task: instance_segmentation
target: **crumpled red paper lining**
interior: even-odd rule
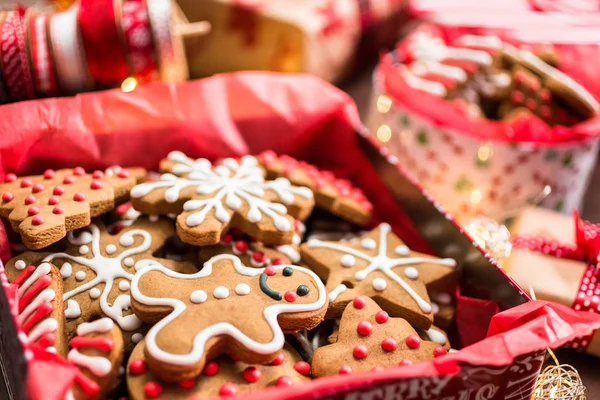
[[[297,157],[334,171],[339,176],[351,179],[363,189],[376,208],[376,220],[388,221],[408,245],[416,249],[427,249],[412,223],[385,188],[356,142],[359,117],[354,104],[347,95],[319,79],[305,75],[290,76],[265,73],[238,73],[177,85],[152,84],[127,94],[117,91],[102,92],[69,98],[32,101],[0,107],[0,176],[10,170],[22,174],[39,172],[45,169],[81,165],[87,169],[104,168],[113,164],[134,165],[156,168],[159,160],[172,150],[182,150],[192,156],[216,158],[227,155],[237,156],[269,149]],[[517,355],[560,344],[600,326],[600,315],[578,314],[569,308],[537,302],[524,305],[497,315],[492,320],[490,332],[499,334],[451,355],[410,368],[386,370],[382,373],[320,379],[305,385],[285,389],[285,394],[299,398],[384,380],[456,372],[461,362],[490,365],[507,365]],[[30,399],[62,400],[73,378],[74,370],[62,361],[33,348],[34,361],[29,364],[28,388]],[[5,261],[10,255],[6,235],[0,231],[0,252]],[[486,312],[485,325],[495,310]]]

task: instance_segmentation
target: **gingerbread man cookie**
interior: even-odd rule
[[[14,230],[20,234],[25,245],[31,249],[40,249],[58,241],[71,230],[81,228],[89,224],[92,218],[112,210],[117,202],[127,199],[130,190],[137,181],[126,169],[120,169],[114,176],[109,176],[98,170],[88,175],[82,167],[55,171],[48,169],[41,175],[18,178],[13,174],[6,174],[4,183],[0,184],[1,199],[0,204],[0,216],[8,218]]]
[[[368,223],[372,215],[373,206],[359,188],[355,187],[348,180],[338,179],[330,171],[322,171],[310,164],[284,155],[278,156],[272,151],[265,151],[259,155],[258,159],[266,169],[268,178],[273,179],[284,177],[288,179],[295,185],[308,187],[313,190],[316,205],[344,219],[359,225]]]
[[[416,362],[426,361],[446,354],[446,350],[439,344],[427,341],[423,341],[407,321],[401,318],[392,318],[368,297],[357,296],[346,307],[342,315],[337,342],[331,345],[321,347],[315,350],[312,362],[312,377],[319,377],[331,375],[345,374],[401,365],[410,365]]]
[[[177,273],[151,261],[135,275],[131,285],[132,305],[137,316],[147,322],[157,322],[146,335],[146,362],[156,375],[169,382],[176,382],[192,378],[200,374],[207,360],[224,353],[231,354],[248,363],[267,363],[274,359],[285,343],[283,332],[294,332],[303,329],[312,329],[321,322],[327,309],[327,294],[324,286],[316,274],[305,268],[287,265],[270,266],[265,269],[245,267],[236,256],[224,254],[213,258],[205,263],[200,272],[188,275]]]
[[[219,396],[227,397],[259,390],[266,387],[287,387],[304,382],[309,380],[310,365],[302,360],[298,354],[288,343],[270,364],[264,365],[251,365],[235,360],[225,355],[207,363],[204,368],[202,375],[197,378],[184,381],[177,384],[164,382],[147,367],[145,360],[145,343],[141,342],[134,350],[128,362],[127,377],[127,386],[132,400],[160,399],[179,400],[188,400],[194,398],[215,398]]]
[[[192,159],[179,152],[172,152],[161,164],[161,170],[169,172],[162,175],[158,182],[140,184],[131,190],[132,201],[135,209],[147,214],[160,214],[177,213],[177,232],[182,241],[201,246],[217,244],[224,231],[231,227],[235,227],[266,244],[273,245],[288,244],[292,242],[294,231],[294,218],[305,219],[311,212],[314,204],[313,193],[309,188],[293,186],[287,179],[265,180],[265,172],[260,166],[256,158],[251,156],[242,157],[239,161],[229,158],[222,160],[220,164],[214,166],[206,159]]]
[[[427,291],[427,286],[440,285],[454,278],[456,261],[449,259],[442,259],[427,255],[413,252],[394,235],[389,224],[382,223],[375,229],[359,239],[348,242],[331,242],[312,239],[301,246],[301,254],[305,263],[327,282],[330,304],[327,317],[334,318],[340,315],[348,303],[357,295],[364,295],[372,298],[393,316],[400,316],[407,319],[413,326],[428,330],[433,320],[433,314]]]

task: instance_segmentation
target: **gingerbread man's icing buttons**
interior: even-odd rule
[[[415,326],[426,330],[431,326],[433,319],[432,307],[427,292],[429,286],[445,285],[454,279],[456,262],[451,259],[442,259],[410,251],[391,231],[390,225],[384,223],[360,239],[352,241],[325,241],[313,239],[301,245],[302,259],[320,276],[327,279],[327,288],[329,292],[330,307],[326,318],[334,318],[340,316],[346,304],[357,295],[369,296],[382,305],[390,315],[403,317]]]
[[[330,345],[322,346],[315,350],[312,361],[312,376],[316,377],[352,373],[396,366],[400,363],[426,361],[444,355],[446,350],[439,344],[431,341],[421,340],[415,331],[407,321],[401,318],[389,318],[374,301],[366,297],[361,297],[360,308],[351,301],[346,307],[341,319],[338,334],[334,337],[335,343]]]
[[[158,321],[145,336],[147,363],[153,372],[167,381],[179,381],[192,378],[200,374],[209,358],[216,356],[215,352],[227,352],[246,362],[257,363],[267,363],[276,358],[284,343],[283,333],[312,328],[322,321],[327,308],[327,294],[324,286],[316,275],[306,268],[287,265],[272,266],[262,269],[244,266],[235,255],[219,255],[206,262],[199,272],[187,275],[175,272],[157,264],[147,266],[138,271],[131,283],[132,305],[137,316],[143,320]],[[206,293],[201,302],[194,301],[198,289]]]
[[[183,242],[203,246],[218,243],[224,231],[233,226],[267,244],[278,245],[291,243],[294,235],[294,218],[305,219],[310,213],[314,204],[312,191],[305,187],[294,186],[286,179],[264,180],[265,173],[253,156],[242,157],[239,161],[230,158],[222,160],[219,165],[213,165],[206,159],[192,159],[179,152],[171,152],[167,159],[161,162],[161,170],[165,171],[158,182],[144,183],[131,189],[132,202],[135,209],[148,214],[160,214],[177,213],[177,232]]]

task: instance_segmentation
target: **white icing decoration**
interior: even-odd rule
[[[372,239],[370,238],[366,238],[361,241],[361,243],[362,247],[369,250],[375,249],[377,246],[376,242]]]
[[[105,249],[107,254],[113,254],[117,251],[117,247],[113,244],[108,244]]]
[[[157,222],[159,219],[160,218],[159,215],[149,215],[148,218],[149,221],[152,222]]]
[[[56,319],[51,318],[47,318],[40,323],[33,329],[32,329],[28,335],[28,341],[31,343],[36,341],[40,338],[46,333],[55,332],[58,327],[58,323]]]
[[[279,326],[277,319],[279,314],[288,313],[314,311],[323,307],[327,300],[327,293],[322,282],[314,272],[303,267],[291,266],[296,272],[308,275],[317,287],[319,295],[317,300],[310,304],[279,302],[266,307],[263,312],[264,321],[269,325],[273,334],[272,340],[267,343],[259,343],[247,336],[234,326],[229,323],[223,322],[208,327],[199,332],[194,338],[192,350],[186,354],[172,354],[161,349],[156,342],[157,333],[183,313],[187,306],[181,300],[169,298],[153,298],[146,296],[140,292],[138,285],[141,278],[150,271],[157,270],[170,277],[180,279],[196,279],[212,275],[214,263],[223,260],[231,260],[236,272],[245,276],[257,277],[263,273],[264,269],[243,266],[238,258],[232,255],[223,254],[214,257],[205,263],[203,269],[194,274],[182,274],[168,269],[161,265],[154,265],[142,269],[137,273],[132,281],[131,290],[132,296],[139,302],[146,305],[161,305],[171,307],[173,311],[150,329],[145,340],[147,351],[157,360],[173,364],[186,366],[193,365],[202,359],[206,342],[211,338],[221,335],[228,335],[252,352],[263,354],[275,353],[283,347],[285,341],[283,332]],[[289,265],[279,265],[273,267],[276,271],[280,271]]]
[[[424,332],[428,337],[430,341],[432,341],[441,345],[445,345],[447,340],[445,335],[436,329],[436,328],[433,327]]]
[[[355,265],[356,264],[356,260],[355,257],[349,254],[346,254],[342,256],[340,260],[342,266],[345,267],[351,267]]]
[[[118,285],[119,289],[124,292],[128,291],[130,287],[130,285],[129,281],[125,280],[121,280]]]
[[[99,289],[97,288],[92,288],[89,293],[89,295],[92,299],[96,299],[96,298],[100,297],[101,293]]]
[[[376,278],[375,278],[372,283],[373,289],[377,291],[382,291],[387,287],[387,283],[386,280],[380,277]]]
[[[415,257],[393,258],[387,256],[387,237],[391,230],[390,224],[385,223],[379,224],[379,245],[377,256],[372,256],[360,250],[355,249],[339,243],[326,242],[316,239],[312,239],[307,242],[307,246],[311,248],[324,248],[339,252],[343,254],[350,254],[356,258],[364,260],[368,262],[368,266],[363,269],[356,272],[354,278],[359,281],[366,279],[369,274],[374,271],[380,271],[392,281],[396,283],[410,295],[424,313],[431,313],[431,305],[426,301],[409,285],[399,276],[392,270],[396,267],[425,263],[441,265],[452,267],[456,265],[455,261],[451,259],[440,259],[420,257]],[[365,238],[360,242],[364,248]]]
[[[436,303],[432,301],[431,304],[432,308],[432,312],[434,316],[438,314],[439,312],[439,305]]]
[[[67,300],[67,309],[65,309],[65,316],[67,319],[71,319],[78,318],[81,314],[80,306],[79,306],[78,302],[72,299],[68,299],[70,300]]]
[[[134,343],[138,343],[143,339],[143,335],[140,333],[134,333],[131,337],[132,342]]]
[[[82,323],[77,327],[76,332],[78,336],[84,336],[90,333],[105,333],[111,330],[114,325],[113,321],[109,318],[102,318],[92,322],[86,323]]]
[[[289,245],[282,245],[276,247],[276,250],[284,255],[289,258],[291,262],[296,263],[297,263],[301,260],[301,256],[299,252],[291,246]]]
[[[72,274],[72,266],[70,263],[66,262],[61,266],[60,271],[62,278],[65,279],[71,276]]]
[[[335,301],[340,294],[344,292],[348,289],[345,284],[341,284],[335,287],[328,295],[329,299],[331,302]]]
[[[205,302],[207,299],[207,295],[205,291],[201,290],[197,290],[193,292],[192,292],[190,296],[190,300],[192,303],[199,304]]]
[[[419,273],[417,269],[413,267],[409,267],[404,270],[404,273],[407,278],[415,280],[418,279],[419,275]]]
[[[249,294],[251,289],[250,290],[250,286],[244,283],[239,283],[235,288],[235,292],[237,295],[244,296]]]
[[[433,298],[439,303],[445,305],[451,304],[452,302],[452,296],[448,293],[444,292],[440,292],[433,295]]]
[[[92,258],[76,256],[65,253],[56,253],[48,255],[43,261],[52,261],[56,259],[65,259],[88,268],[96,274],[93,279],[63,294],[63,302],[79,294],[89,290],[91,298],[100,298],[100,307],[103,313],[117,322],[124,331],[132,331],[138,329],[142,323],[134,314],[123,315],[124,311],[130,309],[130,294],[120,294],[110,305],[108,301],[109,294],[112,289],[114,281],[119,278],[129,280],[133,279],[133,274],[126,272],[122,265],[125,259],[133,255],[142,253],[150,249],[152,238],[149,232],[139,229],[134,229],[122,234],[119,240],[120,244],[127,247],[133,245],[135,235],[143,238],[142,243],[135,247],[129,248],[117,254],[113,257],[104,257],[100,249],[100,231],[97,225],[91,224],[85,228],[89,231],[82,232],[76,239],[71,231],[67,236],[69,241],[73,244],[79,244],[84,239],[90,246]],[[101,283],[105,283],[101,294],[99,289],[94,287]],[[97,297],[92,296],[97,294]]]
[[[17,260],[14,265],[14,267],[18,270],[23,270],[27,265],[25,261],[23,260]]]
[[[86,278],[86,274],[85,271],[79,271],[75,273],[75,279],[79,281],[81,281],[85,279]]]
[[[407,256],[410,254],[410,250],[407,246],[403,245],[399,245],[394,250],[396,255],[403,256]]]
[[[50,273],[51,269],[51,265],[45,262],[37,267],[29,278],[18,288],[17,292],[19,298],[22,298],[25,293],[29,288],[31,286],[41,277]]]
[[[56,292],[52,289],[46,288],[33,298],[19,314],[16,318],[21,325],[44,304],[48,303],[52,305],[52,300],[54,300],[56,296]],[[55,332],[58,327],[58,322],[56,319],[48,317],[40,322],[32,329],[31,329],[20,337],[21,341],[28,343],[33,343],[47,333]],[[36,280],[47,274],[38,273]],[[19,300],[21,296],[26,292],[19,293]],[[34,281],[27,283],[31,285],[36,281]],[[45,268],[39,271],[43,272]],[[51,272],[49,268],[47,272]]]
[[[123,264],[128,267],[132,267],[135,263],[134,259],[130,257],[128,257],[123,260]]]
[[[111,362],[107,358],[96,356],[90,356],[82,354],[76,349],[72,349],[68,354],[68,360],[77,365],[84,367],[88,369],[96,376],[101,377],[105,376],[109,374],[112,368]]]
[[[132,207],[131,207],[123,214],[123,218],[131,221],[132,222],[138,219],[142,214],[142,213],[136,210]],[[127,224],[130,225],[131,223]]]
[[[191,227],[197,226],[203,223],[207,215],[212,211],[219,221],[226,223],[230,221],[232,211],[240,209],[244,200],[248,207],[247,217],[250,222],[258,222],[265,216],[271,219],[275,227],[281,231],[288,231],[293,227],[287,216],[287,209],[284,205],[267,201],[263,199],[265,191],[271,191],[276,194],[281,202],[285,204],[291,204],[296,196],[307,198],[313,198],[312,192],[309,188],[293,186],[286,178],[279,178],[273,181],[265,181],[262,170],[253,156],[244,156],[239,162],[233,159],[225,159],[218,167],[213,167],[209,161],[204,159],[193,160],[179,152],[173,152],[169,154],[168,159],[177,163],[172,168],[173,173],[162,174],[158,182],[146,183],[135,186],[131,191],[131,197],[140,198],[159,188],[167,188],[164,194],[165,200],[170,203],[176,202],[182,189],[189,187],[195,187],[195,192],[200,195],[212,194],[209,198],[185,201],[183,208],[186,211],[195,211],[186,217],[186,224]],[[189,174],[182,178],[175,175]]]
[[[55,298],[56,292],[52,289],[45,289],[37,295],[20,313],[17,319],[20,324],[23,324],[29,316],[33,314],[43,303],[50,302]]]
[[[83,255],[87,254],[89,251],[89,247],[86,245],[81,245],[79,249],[79,253]]]
[[[226,287],[222,286],[219,286],[215,288],[213,292],[213,296],[218,299],[224,299],[229,297],[229,291]]]

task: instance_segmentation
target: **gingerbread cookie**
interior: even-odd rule
[[[120,329],[108,318],[102,318],[92,322],[80,324],[77,329],[77,335],[70,342],[71,349],[68,354],[67,360],[79,368],[70,394],[74,400],[85,400],[100,399],[116,385],[119,371],[123,357],[123,341]]]
[[[393,316],[400,316],[408,320],[413,326],[428,330],[433,320],[433,314],[426,287],[446,284],[454,278],[456,261],[449,259],[442,259],[414,252],[404,245],[392,232],[389,224],[383,223],[378,227],[361,238],[350,242],[331,242],[312,239],[301,246],[301,254],[305,263],[327,282],[330,304],[327,317],[334,318],[340,316],[349,301],[358,295],[364,295],[372,298]]]
[[[0,184],[1,199],[0,204],[0,216],[8,218],[14,230],[20,234],[25,245],[31,249],[41,249],[65,237],[68,231],[84,227],[90,223],[91,218],[114,209],[115,203],[126,199],[130,190],[137,181],[126,169],[122,169],[113,176],[108,176],[98,170],[88,175],[82,167],[55,171],[48,169],[41,175],[18,178],[13,174],[6,174],[4,183]]]
[[[49,351],[65,356],[67,348],[65,329],[65,320],[62,297],[63,293],[63,283],[59,270],[53,265],[49,263],[41,263],[37,269],[34,265],[24,266],[21,271],[11,282],[17,286],[18,312],[17,321],[21,329],[25,334],[24,343],[35,343]]]
[[[303,329],[313,329],[323,318],[327,308],[327,294],[324,286],[314,272],[305,268],[287,265],[271,266],[264,269],[245,267],[236,256],[224,254],[213,258],[204,264],[200,272],[187,275],[174,272],[155,262],[148,262],[135,276],[131,285],[132,305],[136,315],[144,321],[157,322],[146,335],[146,362],[153,372],[166,381],[175,382],[192,378],[200,374],[207,360],[224,353],[232,354],[247,363],[267,363],[274,359],[284,344],[283,332],[294,332]]]
[[[140,340],[142,323],[131,311],[129,289],[136,263],[143,259],[152,259],[154,254],[174,232],[171,221],[166,220],[151,222],[144,217],[112,236],[99,220],[78,232],[71,231],[68,235],[68,243],[64,252],[53,253],[45,252],[26,252],[10,260],[5,267],[10,281],[27,266],[41,262],[51,262],[59,268],[63,279],[64,290],[65,314],[67,321],[66,337],[71,337],[79,324],[101,317],[107,316],[116,321],[125,334],[125,343],[129,348],[131,341]],[[197,272],[195,268],[188,264],[162,260],[164,264],[184,272]]]
[[[434,325],[444,330],[448,330],[453,323],[456,311],[456,306],[450,294],[446,292],[434,292],[430,294],[431,302],[434,315]]]
[[[164,382],[147,367],[145,360],[145,343],[141,342],[134,350],[128,362],[127,375],[127,386],[132,400],[160,399],[179,400],[188,400],[194,398],[211,398],[233,396],[259,390],[266,387],[287,387],[304,382],[309,380],[310,365],[302,360],[298,353],[287,343],[282,350],[270,364],[264,365],[251,365],[235,360],[225,355],[207,363],[204,368],[202,375],[197,378],[179,382],[178,384]]]
[[[334,174],[328,171],[323,171],[312,165],[302,161],[298,161],[286,155],[277,156],[274,151],[265,151],[259,155],[258,159],[267,171],[267,178],[272,179],[283,177],[288,179],[295,185],[308,187],[313,190],[316,206],[320,207],[345,220],[361,225],[368,223],[372,215],[373,206],[359,188],[353,186],[350,181],[336,178]]]
[[[346,307],[342,315],[337,343],[316,349],[312,361],[312,377],[318,377],[373,370],[377,368],[385,368],[400,365],[409,365],[416,362],[431,360],[436,357],[446,354],[446,350],[437,343],[422,340],[417,333],[406,320],[399,318],[392,318],[368,297],[357,296]]]
[[[132,189],[131,194],[134,208],[146,214],[160,214],[177,213],[177,232],[182,241],[200,246],[217,244],[222,234],[230,227],[235,227],[266,244],[273,245],[288,244],[292,242],[294,231],[294,218],[305,219],[311,213],[314,203],[313,194],[309,188],[293,186],[287,179],[265,180],[265,173],[254,156],[243,156],[239,161],[229,158],[214,166],[206,159],[193,160],[179,152],[171,152],[166,160],[161,161],[161,170],[170,172],[161,175],[160,181],[138,185]]]

